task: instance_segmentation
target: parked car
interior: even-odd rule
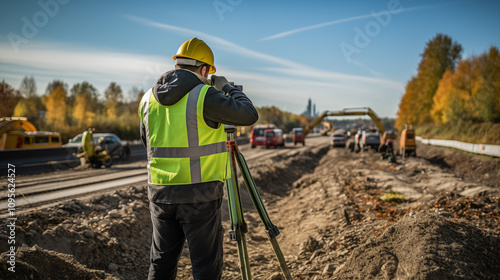
[[[361,136],[360,149],[364,152],[367,148],[371,148],[377,151],[380,145],[380,135],[378,132],[370,131],[363,131],[362,135]]]
[[[346,135],[340,132],[333,132],[330,137],[330,141],[331,147],[345,147],[346,143]]]
[[[108,154],[112,156],[117,156],[123,160],[127,160],[130,156],[130,149],[126,141],[121,141],[117,135],[110,133],[93,133],[94,142],[98,145],[104,150],[108,151]],[[73,138],[69,140],[69,143],[63,145],[63,147],[80,147],[81,149],[82,143],[82,132]]]
[[[250,134],[250,139],[251,147],[254,148],[257,146],[265,146],[266,144],[265,134],[265,130],[269,129],[273,129],[276,127],[275,126],[271,124],[269,125],[255,125],[252,129],[251,133]]]
[[[285,144],[282,131],[281,129],[266,129],[265,132],[266,143],[265,144],[266,148],[273,147],[277,148],[279,146],[284,146]]]

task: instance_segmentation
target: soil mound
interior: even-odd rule
[[[409,214],[393,225],[387,228],[384,233],[373,241],[368,241],[353,251],[343,266],[339,267],[335,275],[337,279],[498,279],[500,275],[500,236],[495,233],[481,230],[473,226],[454,219],[452,215],[445,213],[418,212]]]
[[[118,190],[83,201],[77,200],[66,201],[54,207],[19,215],[16,222],[16,242],[19,246],[16,256],[16,273],[8,272],[9,277],[13,275],[30,279],[31,275],[39,277],[33,279],[108,279],[100,277],[87,277],[77,278],[85,272],[79,272],[81,268],[85,266],[100,270],[99,275],[104,275],[104,271],[111,273],[118,279],[144,279],[144,274],[148,269],[149,263],[148,258],[149,254],[151,229],[146,190],[144,186],[133,186]],[[0,249],[3,253],[8,250],[7,234],[4,220],[0,222],[2,226],[0,232]],[[46,259],[53,260],[52,272],[60,273],[59,267],[67,267],[64,274],[59,275],[45,274]],[[67,259],[71,255],[71,261],[67,264],[60,263],[59,259]],[[18,268],[18,260],[20,252],[24,257],[19,258],[24,264]]]
[[[69,279],[76,280],[93,279],[114,280],[115,278],[109,274],[102,271],[89,269],[75,260],[73,256],[43,249],[36,245],[32,247],[24,246],[19,248],[16,253],[16,258],[15,273],[4,269],[0,270],[0,279],[8,280],[13,279],[21,280],[22,279],[38,280],[55,279]],[[7,253],[3,253],[0,257],[1,263],[7,263],[8,258]]]

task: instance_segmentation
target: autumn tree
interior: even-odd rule
[[[41,99],[37,94],[37,90],[36,83],[34,78],[25,76],[20,84],[19,91],[23,98],[19,101],[14,110],[14,116],[20,116],[27,117],[30,121],[34,122],[38,121],[40,112],[43,108],[42,104]]]
[[[66,129],[67,125],[66,113],[67,109],[67,92],[62,86],[58,86],[57,88],[48,95],[46,103],[47,112],[45,116],[46,120],[46,124],[52,129],[58,131]]]
[[[20,93],[23,97],[28,99],[33,97],[36,96],[37,92],[37,89],[35,80],[33,77],[29,77],[25,76],[22,81],[20,85],[19,90]]]
[[[454,98],[452,82],[453,76],[453,71],[447,70],[443,76],[439,84],[437,92],[433,98],[434,104],[433,108],[431,112],[432,117],[436,123],[440,124],[449,122],[455,113],[452,109],[457,109],[458,105],[457,100],[453,100]]]
[[[431,112],[434,100],[433,98],[439,86],[439,82],[446,70],[454,70],[461,56],[462,49],[461,45],[453,41],[449,36],[442,34],[438,34],[427,43],[418,67],[418,73],[411,85],[407,85],[411,90],[408,97],[403,96],[400,105],[398,116],[397,126],[400,130],[402,128],[401,124],[410,122],[415,125],[432,121]]]
[[[418,115],[414,113],[415,111],[415,101],[418,97],[419,91],[418,93],[419,87],[418,83],[419,81],[416,77],[412,77],[412,79],[407,83],[405,93],[402,97],[399,105],[399,109],[397,113],[397,118],[395,123],[395,127],[401,130],[407,124],[414,124],[418,123]]]
[[[28,99],[22,98],[21,98],[16,105],[13,112],[12,116],[17,117],[27,117],[31,111]],[[32,119],[28,117],[29,121],[30,120]]]
[[[274,106],[269,107],[261,107],[257,108],[259,115],[259,119],[258,124],[273,124],[277,127],[287,132],[291,130],[295,127],[303,127],[307,125],[307,118],[303,116],[299,116],[288,112],[282,111],[278,108]]]
[[[54,80],[47,85],[46,89],[45,94],[48,95],[54,91],[59,87],[63,87],[62,88],[66,93],[68,89],[68,85],[61,80]]]
[[[144,95],[145,91],[134,86],[132,89],[130,89],[127,95],[127,101],[131,103],[138,102],[141,100],[143,95]]]
[[[0,83],[0,117],[9,117],[13,115],[14,109],[16,105],[21,98],[21,96],[18,91],[14,89],[7,83],[3,80]]]
[[[437,34],[432,40],[428,42],[420,63],[417,79],[419,79],[419,95],[416,101],[416,112],[418,113],[420,121],[414,124],[417,124],[431,121],[431,112],[433,104],[433,98],[439,85],[439,82],[446,70],[454,70],[461,57],[462,48],[460,44],[453,42],[451,38],[442,34]]]
[[[71,90],[71,95],[74,99],[74,106],[72,112],[73,119],[74,119],[78,128],[81,129],[91,125],[92,121],[98,111],[96,110],[98,101],[97,96],[97,91],[94,86],[89,83],[85,81],[74,85]]]
[[[474,101],[476,105],[478,114],[478,120],[485,122],[500,122],[500,53],[498,47],[491,47],[488,53],[486,53],[478,57],[475,62],[477,66],[480,76],[477,84]]]
[[[460,62],[455,73],[449,70],[445,73],[434,98],[434,106],[432,110],[432,116],[437,123],[445,123],[454,122],[462,120],[476,122],[487,122],[500,121],[500,58],[498,48],[492,47],[489,52],[478,56],[474,56]]]
[[[118,107],[122,101],[123,99],[123,95],[121,87],[114,82],[111,82],[107,89],[105,91],[105,106],[106,114],[109,119],[116,119],[117,115],[119,112]]]

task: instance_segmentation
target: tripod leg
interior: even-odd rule
[[[282,252],[280,248],[276,239],[280,232],[276,226],[272,223],[266,210],[264,206],[254,180],[249,170],[245,160],[242,154],[236,149],[236,158],[249,193],[252,201],[261,219],[264,224],[267,231],[272,246],[280,265],[280,267],[286,279],[292,279],[291,275],[287,266]]]
[[[234,154],[228,153],[230,156],[231,174],[231,178],[226,180],[226,184],[229,210],[231,224],[231,228],[229,235],[231,241],[237,241],[240,269],[243,280],[251,280],[251,272],[250,268],[245,234],[247,231],[247,226],[244,220],[238,184],[236,176],[236,169],[234,163]]]

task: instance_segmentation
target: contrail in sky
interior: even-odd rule
[[[309,30],[311,30],[323,27],[337,24],[347,22],[368,18],[375,16],[382,15],[389,11],[383,11],[385,12],[380,12],[372,14],[363,15],[352,17],[331,21],[319,24],[304,27],[283,32],[273,35],[266,37],[260,39],[260,41],[264,41],[271,40],[288,36],[297,33]],[[438,6],[442,6],[442,3],[437,5],[431,5],[409,8],[405,8],[401,9],[398,13],[433,8]]]

